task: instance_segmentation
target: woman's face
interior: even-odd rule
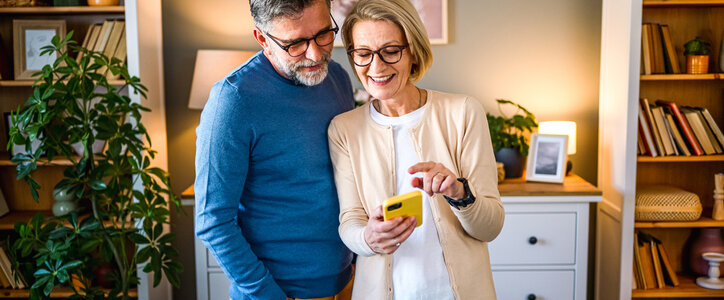
[[[403,49],[401,60],[393,64],[388,64],[382,61],[377,53],[374,57],[369,65],[362,67],[354,65],[356,73],[364,87],[370,95],[377,99],[383,100],[404,97],[403,93],[405,85],[409,83],[409,78],[413,62],[411,60],[409,49]],[[361,21],[354,25],[352,32],[352,40],[355,49],[364,48],[376,51],[385,46],[407,46],[407,42],[400,28],[393,23],[386,21],[369,21]]]

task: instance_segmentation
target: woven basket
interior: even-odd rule
[[[635,220],[640,221],[693,221],[698,220],[701,215],[702,210],[702,206],[698,196],[696,194],[685,191],[675,187],[667,186],[648,186],[637,189],[635,208]]]

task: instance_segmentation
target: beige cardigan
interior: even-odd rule
[[[409,130],[419,161],[432,161],[441,163],[458,176],[466,178],[476,198],[474,203],[458,210],[450,206],[441,194],[435,194],[431,201],[431,210],[442,248],[451,283],[456,299],[496,299],[490,266],[487,243],[498,235],[503,225],[504,213],[497,187],[496,167],[485,112],[481,104],[473,98],[433,91],[429,91],[428,102],[419,123]],[[392,256],[373,253],[362,237],[368,220],[368,213],[396,192],[393,132],[391,127],[377,124],[370,118],[369,103],[359,108],[339,115],[332,120],[328,131],[330,151],[335,173],[335,178],[340,204],[340,220],[339,233],[344,243],[354,252],[358,254],[352,299],[393,299],[392,272]]]

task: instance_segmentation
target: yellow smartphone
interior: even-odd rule
[[[408,217],[412,216],[416,217],[417,223],[417,227],[421,226],[423,221],[422,216],[422,195],[420,191],[415,191],[392,197],[385,200],[382,205],[383,211],[383,217],[385,221],[398,217]]]

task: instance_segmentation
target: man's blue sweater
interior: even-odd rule
[[[279,75],[265,56],[260,52],[213,86],[197,129],[195,194],[196,198],[196,233],[217,260],[231,282],[230,295],[233,299],[256,299],[313,298],[331,296],[339,292],[351,278],[351,254],[342,242],[337,232],[339,207],[327,142],[327,127],[334,116],[353,108],[352,89],[348,74],[335,62],[329,63],[329,74],[321,84],[314,86],[299,85]]]

